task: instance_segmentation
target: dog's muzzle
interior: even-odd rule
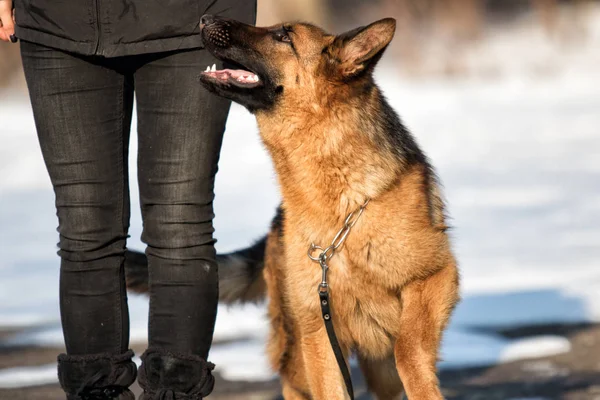
[[[231,42],[229,30],[230,25],[227,21],[215,18],[211,15],[203,15],[201,18],[200,25],[202,32],[202,36],[204,41],[218,47],[225,48],[229,47]]]

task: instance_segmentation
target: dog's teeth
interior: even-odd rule
[[[212,72],[216,72],[216,64],[213,64],[211,70]]]
[[[207,66],[206,70],[203,72],[210,72],[210,70],[211,70],[209,66]]]

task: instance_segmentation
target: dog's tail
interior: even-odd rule
[[[258,302],[264,299],[266,294],[266,286],[263,276],[264,260],[267,238],[266,236],[250,247],[230,253],[216,256],[219,270],[219,301],[227,304],[253,302]],[[148,293],[148,264],[146,255],[138,251],[127,250],[125,256],[125,269],[127,288],[131,291],[141,293]]]

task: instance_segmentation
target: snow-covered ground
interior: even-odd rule
[[[548,336],[509,340],[489,332],[497,329],[537,324],[600,321],[600,70],[590,60],[598,55],[598,39],[579,53],[570,55],[557,73],[539,78],[516,73],[496,80],[432,81],[409,82],[400,78],[390,66],[384,64],[376,76],[384,91],[431,158],[444,183],[454,228],[452,234],[461,268],[463,301],[459,304],[443,343],[441,368],[488,364],[569,351],[569,343],[565,338]],[[58,258],[55,253],[57,239],[53,195],[41,158],[29,105],[25,97],[0,96],[0,310],[0,327],[30,327],[27,332],[3,341],[0,345],[62,345],[58,307]],[[244,246],[265,232],[279,199],[271,163],[260,143],[253,117],[240,107],[234,105],[228,123],[216,189],[216,231],[218,251],[228,251]],[[264,306],[220,308],[215,339],[229,343],[214,346],[210,357],[227,378],[261,379],[272,378],[263,354],[266,326]],[[56,381],[55,365],[0,371],[0,388]],[[146,337],[147,299],[141,296],[131,296],[132,340],[142,340]],[[140,249],[141,220],[134,181],[132,188],[132,211],[130,247]],[[135,177],[136,169],[131,156],[131,176]],[[130,152],[136,152],[134,134]]]

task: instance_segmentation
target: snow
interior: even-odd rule
[[[598,53],[591,44],[588,52],[575,53],[556,68],[557,73],[536,77],[509,68],[507,76],[494,80],[469,79],[449,81],[431,80],[408,81],[384,64],[376,76],[387,97],[429,155],[443,181],[454,228],[451,233],[462,272],[462,300],[453,317],[442,346],[442,368],[486,365],[565,352],[571,347],[565,338],[549,336],[510,340],[492,333],[498,329],[553,323],[600,322],[600,112],[600,74],[595,61]],[[0,328],[26,328],[24,332],[0,341],[0,347],[21,345],[62,346],[58,304],[58,258],[55,253],[57,237],[53,194],[39,150],[28,99],[6,93],[0,99],[0,254]],[[227,127],[216,188],[216,230],[218,251],[229,251],[246,245],[265,233],[279,201],[272,165],[260,142],[254,118],[239,106],[233,106]],[[220,307],[211,358],[224,376],[233,379],[263,380],[272,378],[263,349],[268,329],[264,306]],[[55,365],[0,370],[0,388],[56,382]],[[148,304],[144,296],[129,296],[132,341],[146,341]],[[141,249],[141,221],[136,181],[132,182],[131,248]],[[596,24],[591,36],[600,44],[600,24]],[[135,156],[131,158],[131,177],[136,177]],[[131,155],[137,151],[135,134],[131,142]],[[513,48],[514,60],[526,49]],[[560,57],[546,51],[549,63]],[[504,44],[497,44],[488,51],[499,52]]]
[[[548,335],[531,338],[527,338],[513,341],[503,349],[500,359],[503,362],[507,362],[527,358],[535,358],[553,355],[556,355],[569,352],[571,348],[570,342],[566,339],[562,337]]]
[[[457,329],[449,329],[444,338],[444,349],[442,353],[442,360],[439,364],[440,368],[450,368],[471,367],[491,365],[501,362],[508,362],[522,359],[535,358],[560,354],[570,351],[571,346],[568,340],[562,337],[554,336],[539,336],[528,338],[512,340],[505,339],[497,335],[476,333]]]
[[[5,389],[42,385],[57,383],[57,370],[55,364],[30,367],[23,367],[7,368],[0,371],[0,388]]]
[[[265,351],[265,347],[264,338],[249,341],[239,342],[224,346],[214,346],[211,350],[211,358],[218,361],[216,369],[225,379],[234,380],[259,381],[266,381],[276,378],[276,374],[271,369]]]

